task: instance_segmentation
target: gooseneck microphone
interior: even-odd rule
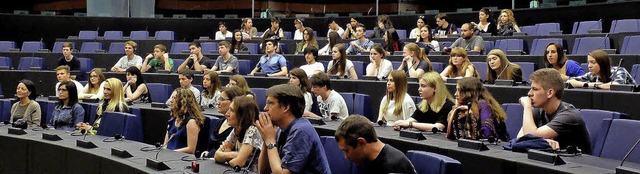
[[[632,152],[637,146],[640,142],[640,140],[639,138],[636,142],[623,158],[621,162],[620,166],[622,166],[627,158],[629,157]]]
[[[613,78],[619,70],[621,67],[621,63],[622,63],[624,59],[622,58],[621,58],[617,66],[615,71],[611,75],[609,78],[610,78],[610,85],[612,85],[614,81]],[[625,81],[626,83],[626,78],[627,74],[625,74]]]

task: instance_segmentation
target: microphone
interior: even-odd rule
[[[606,33],[603,40],[600,44],[596,49],[605,49],[600,47],[603,47],[604,43],[610,39],[608,37],[609,33]]]
[[[589,30],[590,30],[595,26],[600,23],[601,23],[602,19],[600,19],[595,23],[593,24],[589,27],[588,27],[586,31],[587,31],[587,34]],[[580,22],[579,24],[578,22],[578,28],[579,26]]]
[[[431,131],[433,134],[437,134],[440,130],[436,127],[432,127]]]
[[[377,120],[377,124],[380,126],[386,127],[386,124],[387,122],[383,120],[379,120],[378,122]]]
[[[619,70],[624,59],[622,57],[619,62],[615,71],[611,75],[609,78],[610,78],[610,83],[608,84],[612,85],[614,81],[613,78],[616,74],[618,70]],[[625,79],[624,79],[626,83],[626,73],[625,75]]]
[[[640,139],[638,139],[634,145],[623,158],[621,162],[620,166],[622,166],[627,158],[628,158],[631,153],[637,146],[640,142]]]
[[[167,142],[163,144],[164,145],[158,147],[158,145],[159,143],[156,144],[156,147],[159,149],[155,156],[155,158],[156,162],[159,154],[162,150],[162,149],[166,148],[166,147],[168,143],[175,135],[176,134],[172,134],[167,140]]]
[[[367,13],[367,15],[368,17],[370,13],[373,7],[374,6],[370,7],[370,8]]]

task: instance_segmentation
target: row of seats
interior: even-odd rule
[[[160,31],[156,31],[154,36],[155,40],[174,40],[175,31],[161,30]],[[143,40],[150,39],[149,31],[142,30],[140,31],[131,31],[129,35],[129,40]],[[78,35],[76,39],[88,39],[92,40],[99,37],[98,31],[86,30],[81,30]],[[102,38],[106,40],[118,40],[123,39],[123,31],[105,31]]]

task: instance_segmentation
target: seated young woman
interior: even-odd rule
[[[83,89],[84,93],[83,94],[80,98],[85,99],[85,98],[89,98],[102,99],[103,95],[103,88],[105,84],[105,79],[106,79],[101,68],[95,68],[90,71],[89,83],[87,83]]]
[[[214,156],[214,160],[219,163],[225,163],[231,166],[247,167],[252,171],[257,171],[257,161],[263,142],[259,132],[253,124],[257,120],[259,112],[258,106],[255,100],[250,97],[241,96],[234,98],[230,108],[226,113],[225,117],[231,127],[233,127],[233,131],[216,151]]]
[[[205,119],[195,98],[195,96],[191,90],[183,88],[177,88],[175,91],[176,95],[171,101],[171,110],[170,114],[171,118],[169,121],[164,143],[168,149],[191,154],[194,154],[196,149],[196,145],[198,141],[198,136]]]
[[[344,78],[357,80],[358,76],[356,72],[355,71],[354,64],[348,58],[347,60],[346,47],[342,44],[336,44],[332,49],[332,60],[328,63],[327,72],[328,75],[337,75],[339,79],[340,78]]]
[[[93,124],[85,122],[77,123],[76,128],[84,130],[93,135],[97,134],[97,131],[100,125],[101,119],[105,112],[121,112],[128,113],[129,109],[125,101],[123,90],[123,86],[120,80],[116,78],[110,78],[105,81],[104,90],[103,100],[98,104],[98,109],[95,116],[95,120]]]
[[[576,88],[587,88],[606,89],[610,89],[612,84],[629,84],[636,85],[635,79],[631,77],[625,68],[611,65],[612,60],[607,53],[601,50],[594,50],[588,54],[588,64],[589,72],[583,75],[575,77],[570,78],[567,82]]]
[[[217,100],[221,92],[222,88],[221,81],[218,75],[218,73],[210,73],[208,74],[203,76],[203,90],[201,94],[200,106],[204,108],[213,108],[217,107],[218,100]]]
[[[246,80],[243,76],[239,75],[234,75],[229,78],[229,83],[225,86],[228,87],[238,87],[242,89],[248,97],[249,96],[254,96],[254,94],[248,84]]]
[[[419,48],[417,44],[413,43],[408,43],[410,44],[405,45],[403,50],[403,54],[404,58],[403,57],[402,63],[397,70],[402,71],[409,77],[413,78],[417,78],[422,76],[426,72],[433,71],[429,58],[427,56],[424,48]]]
[[[72,131],[76,129],[76,125],[84,120],[85,111],[83,107],[78,103],[78,90],[74,82],[70,81],[59,82],[60,84],[57,89],[58,93],[58,100],[52,113],[52,118],[48,125],[49,127],[53,127],[57,130],[61,130]]]
[[[126,74],[127,82],[124,88],[126,97],[125,100],[127,102],[133,102],[138,103],[136,102],[150,103],[151,101],[151,96],[149,91],[148,90],[143,77],[140,70],[135,67],[131,67],[126,70]]]
[[[423,131],[431,131],[434,127],[440,131],[446,130],[447,120],[447,116],[454,106],[453,99],[442,79],[438,73],[432,71],[426,73],[420,78],[418,91],[422,101],[418,104],[418,108],[409,119],[396,121],[394,128],[396,130],[403,128],[414,128]]]
[[[377,121],[381,121],[385,122],[389,126],[395,126],[397,120],[404,120],[408,118],[413,114],[416,109],[416,105],[410,96],[407,92],[407,79],[406,75],[402,72],[397,70],[393,70],[387,80],[387,93],[382,99],[380,104],[379,115]]]
[[[543,59],[546,68],[552,68],[556,70],[560,73],[563,80],[566,81],[571,77],[581,76],[586,72],[581,68],[580,64],[573,60],[568,59],[565,55],[563,48],[560,44],[554,43],[549,43],[546,48],[546,50]]]
[[[487,63],[487,76],[485,79],[487,84],[495,84],[496,79],[507,80],[512,80],[515,82],[522,82],[522,71],[521,67],[517,64],[512,63],[507,59],[506,55],[502,50],[498,49],[494,49],[489,52],[486,59]]]
[[[464,48],[458,47],[452,49],[450,53],[450,59],[448,65],[440,74],[442,78],[446,81],[447,78],[474,77],[479,78],[479,75],[475,68],[473,64],[469,61],[467,53]]]
[[[41,123],[41,109],[39,103],[35,100],[38,96],[35,84],[31,81],[26,79],[22,79],[18,84],[16,90],[16,97],[19,101],[12,105],[10,115],[10,122],[12,123],[21,119],[26,122],[28,127],[40,127]]]
[[[370,63],[367,65],[366,70],[366,76],[373,76],[380,80],[388,77],[390,72],[393,70],[393,64],[388,60],[386,58],[383,47],[379,44],[374,44],[371,49],[369,57],[370,57]]]

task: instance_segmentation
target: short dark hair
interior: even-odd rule
[[[218,24],[219,26],[222,25],[226,27],[226,23],[224,21],[220,21]]]
[[[314,57],[314,61],[315,59],[317,62],[318,52],[318,48],[317,48],[314,46],[308,46],[307,48],[306,46],[303,52],[305,56],[306,54],[311,53],[312,53]]]
[[[201,46],[200,42],[196,41],[194,41],[190,43],[189,46],[194,46],[200,48],[201,48]]]
[[[27,79],[22,79],[24,80],[19,81],[19,83],[23,83],[31,94],[27,97],[31,100],[35,100],[38,96],[36,89],[36,87],[32,81]]]
[[[358,138],[363,137],[368,143],[377,142],[378,140],[375,130],[369,120],[365,117],[361,115],[351,115],[341,122],[336,131],[334,135],[336,141],[344,140],[346,144],[352,147],[356,147]]]
[[[294,86],[290,84],[281,84],[269,88],[267,91],[267,97],[273,97],[277,99],[279,104],[283,106],[289,106],[290,112],[297,118],[301,117],[304,111],[305,103],[304,94],[300,87]]]
[[[440,18],[438,19],[445,20],[446,21],[448,17],[447,17],[446,13],[440,13],[436,15],[435,18],[437,19]]]
[[[279,45],[278,46],[278,41],[277,41],[273,39],[266,39],[264,42],[265,47],[266,45],[266,43],[270,42],[275,46],[273,47],[278,47]]]
[[[315,73],[310,79],[311,86],[326,87],[327,89],[331,89],[331,83],[329,78],[327,74],[323,73]]]
[[[183,69],[179,71],[178,72],[179,75],[183,75],[190,79],[193,79],[194,75],[194,73],[189,69]]]
[[[279,18],[277,17],[272,17],[271,20],[271,22],[275,22],[280,23],[281,22]]]

